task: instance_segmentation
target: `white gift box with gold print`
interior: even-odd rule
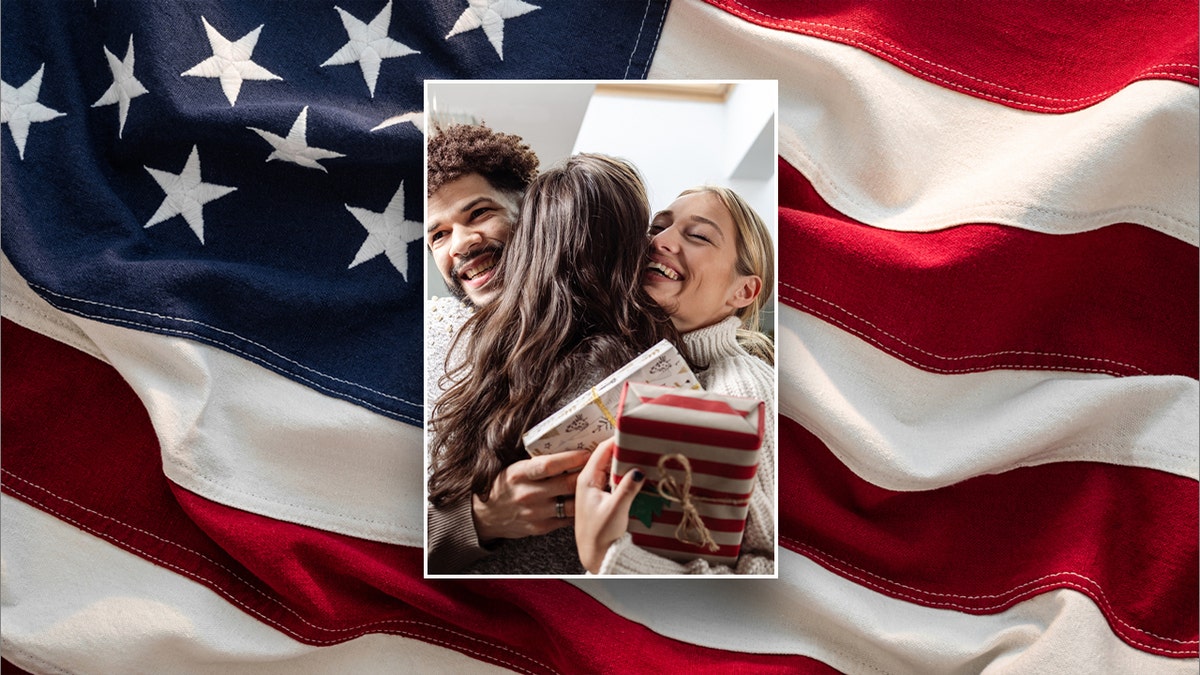
[[[535,456],[577,449],[593,450],[601,441],[613,436],[615,415],[619,405],[623,385],[627,382],[648,383],[667,387],[700,390],[701,386],[686,362],[670,342],[664,339],[539,423],[523,435],[522,440],[528,453]]]

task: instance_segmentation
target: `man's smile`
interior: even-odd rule
[[[460,262],[455,271],[455,276],[466,285],[472,288],[478,288],[490,280],[492,271],[499,262],[499,249],[489,249],[478,253],[466,260]]]

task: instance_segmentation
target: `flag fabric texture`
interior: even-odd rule
[[[1198,263],[1200,168],[1196,3],[862,3],[728,0],[572,4],[501,0],[262,3],[5,0],[2,6],[2,237],[2,657],[28,672],[816,672],[1197,672]],[[422,79],[451,78],[762,78],[779,80],[780,579],[664,580],[425,580],[422,576],[420,273]]]

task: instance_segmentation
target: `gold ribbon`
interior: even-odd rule
[[[591,390],[593,401],[597,406],[613,428],[616,429],[617,425],[616,420],[599,396],[594,386]]]
[[[690,464],[685,454],[662,455],[658,461],[659,478],[657,488],[660,495],[665,499],[680,504],[683,516],[675,532],[675,538],[680,542],[707,548],[710,552],[716,552],[719,548],[698,512],[690,494],[692,475]],[[684,473],[684,481],[681,488],[678,483],[666,470],[666,461],[675,461],[682,466]],[[694,529],[698,534],[698,541],[693,540],[689,535]]]

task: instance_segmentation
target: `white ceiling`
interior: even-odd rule
[[[521,136],[537,154],[543,169],[570,155],[595,86],[591,83],[515,83],[509,82],[481,83],[473,81],[442,81],[427,83],[428,110],[432,121],[443,115],[467,115],[497,130]],[[469,118],[455,121],[469,122]]]

